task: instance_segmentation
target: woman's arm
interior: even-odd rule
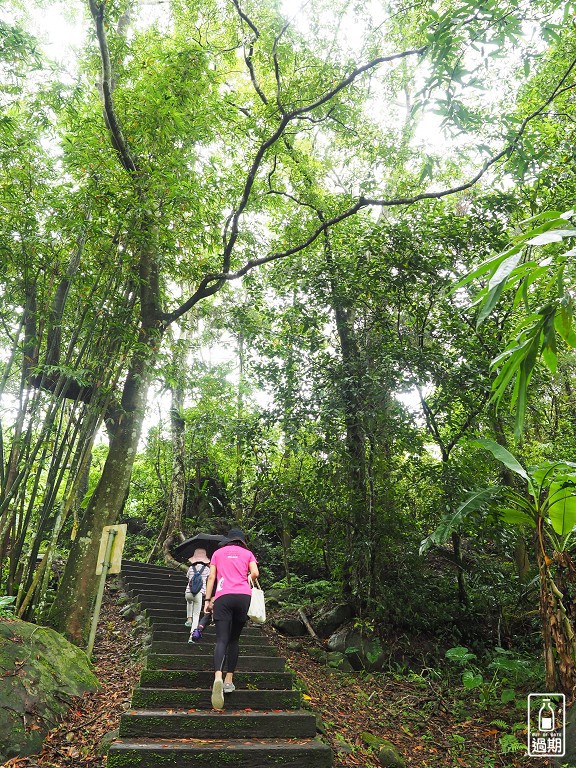
[[[259,570],[257,565],[255,561],[250,561],[249,566],[249,574],[252,578],[253,581],[257,579],[259,576]]]
[[[217,571],[216,566],[210,564],[210,570],[206,586],[206,600],[204,608],[206,612],[210,612],[212,609],[212,603],[214,595],[216,579],[216,575]]]

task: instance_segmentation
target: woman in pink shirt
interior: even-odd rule
[[[247,614],[251,597],[251,588],[248,581],[249,574],[254,580],[259,576],[256,558],[247,547],[243,532],[238,528],[231,528],[220,547],[212,556],[206,588],[206,597],[205,612],[212,612],[216,630],[216,642],[214,654],[215,677],[212,692],[212,705],[214,709],[222,709],[224,705],[224,693],[230,693],[235,690],[233,675],[237,664],[239,651],[239,639],[243,628],[248,619]],[[225,658],[227,662],[227,673],[223,680],[223,668]]]

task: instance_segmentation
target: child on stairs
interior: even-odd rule
[[[199,632],[200,616],[204,601],[206,592],[206,585],[209,573],[209,559],[207,556],[206,549],[201,548],[197,548],[189,559],[190,566],[187,572],[187,584],[185,592],[187,615],[185,626],[191,628],[189,643],[201,638],[202,631],[211,618],[209,614],[203,617],[204,623],[201,630]],[[202,582],[199,590],[195,591],[193,587],[195,580],[199,584],[200,577]]]

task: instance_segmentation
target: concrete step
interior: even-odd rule
[[[150,622],[152,630],[155,635],[158,632],[165,633],[186,634],[190,634],[190,628],[185,627],[185,618],[177,617],[168,622],[157,622],[155,618]],[[266,636],[263,632],[261,627],[250,622],[248,622],[242,631],[242,638],[247,637],[256,638],[250,642],[255,642],[258,640],[267,641]],[[215,626],[212,622],[204,631],[204,636],[209,636],[215,638]]]
[[[124,588],[132,594],[142,594],[143,597],[151,597],[156,596],[157,600],[162,595],[166,594],[178,596],[179,595],[184,596],[187,584],[186,578],[181,581],[175,582],[172,581],[165,584],[137,584],[127,581],[124,582]]]
[[[141,687],[134,690],[131,705],[133,709],[142,708],[201,709],[211,709],[211,690],[209,686],[204,689],[178,688],[151,688]],[[301,705],[301,695],[299,691],[274,689],[254,690],[237,687],[236,691],[225,695],[225,707],[237,710],[247,709],[258,710],[290,710],[299,709]]]
[[[163,612],[173,611],[180,615],[183,611],[184,617],[186,614],[186,600],[184,594],[184,590],[182,593],[177,595],[168,595],[161,597],[157,596],[153,598],[138,596],[138,604],[146,610]]]
[[[161,645],[156,644],[154,636],[150,648],[151,651],[157,653],[175,653],[181,655],[190,653],[199,654],[213,654],[215,647],[215,638],[204,638],[193,643],[188,643],[189,635],[187,634],[176,640],[168,641],[162,641]],[[267,643],[257,644],[253,642],[254,639],[241,637],[240,642],[240,654],[251,656],[277,656],[278,652],[275,648]]]
[[[178,577],[164,580],[146,581],[139,580],[135,581],[128,579],[122,579],[123,588],[128,591],[141,591],[145,594],[156,595],[159,599],[167,593],[172,594],[184,594],[188,582],[185,575]]]
[[[122,575],[122,582],[127,588],[148,590],[155,589],[159,590],[176,588],[181,585],[184,590],[188,582],[186,571],[176,572],[168,576],[144,576]]]
[[[211,668],[203,670],[177,670],[155,669],[142,669],[140,680],[141,686],[152,688],[175,688],[206,689],[211,688],[215,674]],[[263,690],[287,690],[292,688],[294,680],[292,672],[245,672],[239,671],[234,674],[234,681],[238,689]]]
[[[218,738],[224,735],[229,739],[270,738],[313,738],[316,733],[316,720],[313,714],[304,710],[255,712],[243,710],[203,711],[164,709],[132,709],[122,714],[120,722],[119,735],[123,738],[136,738],[140,737],[155,738]]]
[[[142,592],[141,588],[131,589],[126,587],[127,592],[133,602],[137,602],[143,606],[151,605],[160,607],[163,606],[168,610],[174,610],[174,609],[186,611],[185,584],[175,587],[170,587],[163,590],[162,588],[152,588],[152,591],[146,592]]]
[[[186,604],[186,598],[184,597],[186,590],[186,580],[180,584],[170,584],[166,585],[160,584],[153,584],[149,587],[143,587],[139,585],[124,584],[125,590],[132,596],[134,600],[138,599],[142,602],[151,602],[158,603],[164,600],[170,600],[170,603],[179,600]]]
[[[198,740],[191,738],[172,740],[141,738],[143,739],[126,739],[112,743],[108,755],[107,768],[163,768],[167,766],[176,766],[180,768],[254,768],[329,768],[332,764],[332,753],[329,747],[317,739],[299,739],[290,741],[270,739],[260,739],[249,742],[242,740]]]
[[[185,580],[188,567],[181,569],[144,570],[136,569],[129,569],[127,570],[123,568],[119,575],[123,579],[136,580],[143,582],[153,580],[161,582],[176,578]]]
[[[166,609],[165,605],[163,609],[146,607],[142,606],[141,610],[153,625],[165,625],[164,629],[176,628],[184,626],[185,616],[185,611],[183,614],[181,608],[177,607],[173,609]],[[249,630],[253,630],[255,635],[262,632],[260,627],[254,624],[249,621],[246,625],[243,634]]]
[[[210,653],[214,650],[215,642],[215,638],[203,638],[201,641],[193,644],[188,643],[186,638],[184,641],[158,641],[153,639],[150,648],[150,653],[183,655],[202,654]],[[257,645],[244,642],[245,638],[241,637],[239,646],[241,655],[254,656],[277,657],[278,653],[274,647],[264,643]]]
[[[183,623],[181,628],[175,627],[169,630],[159,630],[155,628],[152,629],[152,636],[154,641],[183,642],[187,642],[190,634],[190,627],[185,627]],[[203,638],[200,642],[215,642],[215,634],[205,631],[204,629]],[[241,636],[241,642],[248,636],[243,633]],[[255,638],[252,636],[248,642],[254,643]]]
[[[122,570],[126,569],[135,570],[156,570],[160,572],[171,572],[178,569],[163,564],[145,563],[145,562],[129,560],[125,558],[122,562]]]
[[[122,565],[120,574],[121,578],[129,578],[150,579],[163,580],[175,577],[180,578],[185,577],[186,569],[174,569],[162,568],[158,566],[145,566],[133,567],[124,562]]]
[[[213,654],[164,654],[148,653],[147,658],[147,669],[206,670],[213,670]],[[240,654],[237,667],[240,672],[282,672],[285,668],[285,660],[280,657],[272,657],[250,656]]]

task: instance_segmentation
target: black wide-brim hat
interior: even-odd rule
[[[247,547],[245,536],[243,532],[240,528],[231,528],[227,533],[222,542],[220,546],[224,546],[235,542],[239,543],[245,547]]]

